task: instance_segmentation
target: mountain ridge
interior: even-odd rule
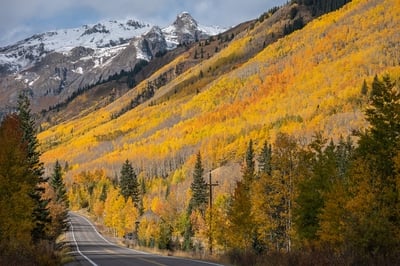
[[[130,71],[143,61],[149,61],[158,56],[181,45],[206,37],[224,30],[223,28],[202,26],[187,13],[177,15],[176,21],[164,30],[158,26],[130,19],[123,21],[111,20],[95,24],[87,25],[77,28],[54,31],[38,34],[9,46],[0,49],[0,86],[2,94],[0,98],[0,104],[10,106],[15,105],[15,91],[22,90],[28,90],[33,98],[32,105],[35,111],[45,110],[52,106],[64,101],[79,90],[106,81],[111,77],[124,71]],[[178,23],[185,16],[185,21]],[[179,24],[179,28],[173,26]]]

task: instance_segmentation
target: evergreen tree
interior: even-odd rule
[[[309,146],[312,154],[311,168],[312,172],[310,177],[303,181],[299,186],[299,195],[297,198],[297,208],[295,212],[296,216],[296,222],[300,239],[308,241],[312,241],[317,239],[317,233],[319,229],[320,221],[320,215],[325,204],[325,199],[324,197],[329,190],[332,183],[336,180],[337,175],[337,161],[335,151],[335,146],[332,140],[326,147],[327,140],[318,132]]]
[[[52,202],[49,203],[50,209],[50,213],[52,218],[52,222],[51,226],[53,235],[52,236],[54,240],[64,231],[68,228],[68,220],[67,222],[69,203],[65,185],[63,181],[63,172],[61,166],[57,160],[54,167],[53,172],[50,178],[49,182],[50,186],[54,192],[54,198],[51,199]]]
[[[384,76],[381,81],[375,76],[372,84],[370,101],[371,101],[370,105],[365,112],[367,121],[370,123],[371,127],[361,137],[358,150],[362,156],[368,157],[371,167],[384,178],[393,175],[393,171],[394,167],[392,159],[395,156],[399,149],[400,129],[400,121],[399,117],[400,107],[400,93],[399,89],[394,82],[391,81],[389,76]]]
[[[245,164],[243,168],[242,169],[243,179],[244,183],[248,190],[250,188],[251,184],[255,178],[255,154],[253,146],[253,142],[254,141],[250,140],[248,146],[245,157]]]
[[[365,79],[361,88],[361,94],[363,95],[367,95],[368,91],[368,86],[366,82],[366,81]]]
[[[358,257],[358,264],[371,264],[371,258],[376,263],[380,258],[383,264],[392,264],[396,259],[400,245],[400,205],[399,201],[400,195],[400,189],[395,159],[399,157],[400,143],[400,91],[398,87],[387,75],[380,80],[376,75],[372,83],[370,97],[370,106],[365,110],[366,118],[370,125],[364,132],[359,133],[358,147],[353,151],[349,142],[345,145],[340,144],[336,150],[338,162],[351,158],[346,171],[341,170],[343,163],[338,163],[338,179],[332,185],[325,197],[325,205],[320,215],[320,229],[318,234],[323,242],[327,242],[332,246],[354,254]]]
[[[204,218],[205,214],[205,211],[207,207],[208,199],[208,189],[207,184],[203,177],[204,171],[202,164],[200,151],[197,155],[193,175],[193,180],[191,184],[192,197],[191,197],[188,208],[188,212],[189,216],[194,210],[199,210]]]
[[[351,194],[349,206],[357,206],[357,212],[353,211],[349,219],[348,228],[346,237],[347,243],[352,244],[355,249],[360,250],[368,254],[377,254],[393,255],[400,247],[400,218],[399,207],[400,189],[395,170],[395,159],[399,152],[400,148],[400,90],[397,84],[386,75],[381,80],[376,76],[372,82],[370,104],[365,113],[370,126],[365,132],[361,133],[356,151],[354,164],[351,170],[351,177],[349,189]]]
[[[135,207],[139,209],[141,199],[140,197],[139,184],[137,180],[137,177],[129,160],[126,160],[121,169],[120,187],[121,193],[125,199],[126,202],[130,196],[130,199],[131,197]]]
[[[266,141],[265,141],[262,149],[260,154],[258,158],[259,166],[259,170],[260,174],[262,174],[271,175],[272,171],[272,166],[271,162],[272,154],[272,146]]]
[[[66,189],[65,185],[63,181],[63,174],[61,166],[58,160],[57,160],[54,167],[52,176],[51,176],[50,180],[50,184],[56,194],[56,201],[59,203],[64,203],[67,209],[69,205],[67,195]]]
[[[43,165],[40,161],[40,153],[38,150],[39,144],[36,135],[35,123],[30,109],[30,102],[25,92],[18,95],[18,116],[21,122],[21,128],[23,133],[22,140],[27,146],[27,160],[26,162],[30,172],[36,179],[36,188],[30,193],[35,202],[35,208],[32,214],[33,219],[35,223],[35,226],[32,231],[33,242],[36,242],[46,238],[46,225],[50,223],[51,221],[47,207],[48,201],[43,199],[42,196],[44,192],[44,184],[47,180],[43,177],[44,171]]]

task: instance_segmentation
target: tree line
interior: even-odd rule
[[[0,250],[0,264],[5,265],[55,265],[60,264],[61,257],[57,255],[56,239],[67,227],[67,217],[68,203],[66,191],[60,171],[59,165],[57,164],[50,178],[44,176],[44,168],[40,160],[39,144],[36,137],[35,122],[32,117],[30,109],[30,103],[26,94],[22,93],[19,95],[17,112],[5,116],[0,125]]]

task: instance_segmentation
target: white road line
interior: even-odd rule
[[[80,250],[77,242],[75,236],[73,228],[72,222],[70,222],[72,235],[74,242],[76,246],[76,248],[79,254],[84,258],[90,263],[94,266],[98,266],[98,264],[97,264],[89,258],[83,254]]]
[[[150,253],[148,253],[120,246],[116,244],[111,242],[105,238],[100,234],[92,223],[85,217],[75,213],[73,214],[83,219],[91,226],[98,236],[102,239],[108,244],[128,251],[137,253],[142,254],[150,255]],[[96,264],[83,254],[79,251],[78,245],[75,239],[75,237],[73,231],[72,223],[71,222],[71,227],[73,235],[74,240],[77,247],[78,252],[94,266],[99,266]],[[143,258],[138,257],[140,260],[152,263],[156,265],[164,266],[164,264],[158,263],[158,262]],[[187,261],[200,262],[197,260],[189,259],[187,258],[174,257],[172,258],[176,259],[183,261]],[[214,266],[222,266],[221,264],[213,263],[214,262],[201,261],[201,263]],[[159,257],[171,258],[170,256],[156,255]]]
[[[112,246],[113,246],[130,251],[131,252],[139,253],[140,254],[144,254],[148,255],[149,253],[144,252],[123,247],[111,242],[105,238],[99,233],[95,227],[86,217],[79,215],[75,213],[73,214],[77,216],[78,216],[87,221],[87,223],[91,226],[98,236],[102,239],[108,244]]]

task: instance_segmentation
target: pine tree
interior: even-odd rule
[[[258,157],[259,169],[257,179],[253,181],[251,189],[251,214],[253,218],[256,236],[255,241],[253,244],[254,249],[258,252],[262,252],[268,248],[273,249],[272,245],[273,237],[271,233],[273,227],[272,208],[271,200],[274,193],[273,184],[271,183],[272,179],[272,147],[266,140]]]
[[[253,142],[254,141],[250,140],[248,146],[245,157],[245,164],[242,170],[244,184],[246,185],[248,189],[250,188],[251,184],[255,178],[255,154],[253,146]]]
[[[335,146],[332,141],[325,149],[327,141],[320,133],[317,133],[309,146],[313,158],[311,165],[312,172],[310,176],[299,185],[299,195],[297,199],[296,220],[298,234],[301,240],[311,241],[316,240],[320,222],[319,216],[324,206],[324,195],[329,191],[329,186],[333,181],[333,177],[337,176],[335,150]]]
[[[258,158],[259,166],[259,170],[260,174],[262,174],[271,175],[272,171],[272,166],[271,162],[272,154],[272,146],[266,141],[265,141],[262,149],[260,154]]]
[[[367,95],[368,91],[368,86],[366,82],[366,81],[365,79],[361,88],[361,94],[363,95]]]
[[[365,110],[366,119],[371,126],[361,134],[355,154],[355,158],[351,172],[351,177],[349,189],[351,194],[349,206],[353,207],[349,220],[346,238],[348,244],[352,244],[354,248],[367,254],[377,253],[388,255],[393,255],[400,245],[400,215],[398,210],[400,194],[399,182],[396,178],[395,159],[400,149],[400,90],[398,85],[389,78],[386,74],[381,80],[376,76],[372,83],[370,99],[370,106]]]
[[[371,126],[369,130],[362,135],[359,144],[359,152],[363,153],[365,151],[365,155],[369,154],[368,159],[377,173],[380,173],[384,176],[389,176],[393,174],[394,165],[393,164],[392,159],[396,154],[399,148],[400,130],[400,91],[394,82],[391,81],[389,76],[384,76],[381,81],[375,76],[372,84],[370,101],[372,102],[365,112],[367,121],[369,122]]]
[[[23,134],[22,140],[27,146],[27,165],[29,170],[36,180],[36,188],[31,192],[31,196],[34,200],[36,205],[32,215],[35,225],[35,226],[32,232],[33,241],[36,242],[46,238],[46,225],[50,223],[51,221],[49,212],[47,208],[48,201],[43,199],[44,188],[44,184],[47,180],[43,177],[44,171],[43,165],[40,161],[40,153],[38,150],[39,144],[36,135],[35,124],[30,108],[30,102],[25,92],[18,95],[18,116],[21,122],[21,126]]]
[[[69,227],[67,222],[69,204],[65,185],[63,181],[63,172],[61,166],[57,160],[54,167],[53,172],[49,180],[49,184],[53,192],[51,199],[48,205],[49,206],[50,214],[52,218],[52,222],[50,227],[53,239],[54,240],[64,231]]]
[[[208,188],[203,176],[204,170],[202,164],[200,151],[197,155],[193,175],[193,180],[191,184],[192,197],[191,197],[188,208],[188,212],[189,216],[194,210],[199,210],[204,218],[205,216],[205,211],[207,207],[208,199]]]
[[[63,181],[63,174],[61,166],[58,160],[57,160],[54,167],[52,176],[51,176],[50,180],[50,184],[51,186],[54,190],[56,194],[56,201],[59,203],[64,203],[67,209],[69,205],[67,195],[66,189],[65,185]]]
[[[126,160],[122,167],[120,172],[121,176],[120,181],[120,186],[121,194],[125,199],[126,202],[130,196],[131,197],[135,207],[139,209],[141,199],[140,197],[139,184],[137,180],[137,177],[129,160]]]

